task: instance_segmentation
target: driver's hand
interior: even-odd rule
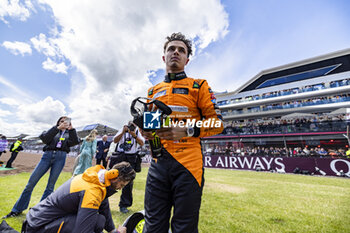
[[[153,140],[154,138],[153,132],[151,131],[145,131],[141,130],[141,133],[143,137],[149,140]]]
[[[184,137],[187,137],[187,131],[186,127],[180,127],[178,126],[176,127],[162,128],[158,130],[156,130],[156,134],[162,139],[169,140],[179,140]]]

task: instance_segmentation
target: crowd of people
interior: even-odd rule
[[[286,101],[287,102],[276,103],[259,106],[251,107],[246,110],[241,109],[237,110],[233,110],[229,112],[230,111],[226,110],[222,112],[223,116],[226,116],[235,114],[239,114],[255,112],[269,111],[271,110],[286,109],[302,107],[316,105],[326,104],[350,101],[350,94],[339,94],[341,95],[336,95],[325,97],[320,97],[310,98],[302,100]]]
[[[284,118],[269,118],[255,119],[240,121],[230,121],[225,123],[225,128],[222,134],[227,135],[238,135],[267,134],[296,133],[303,132],[301,133],[310,132],[345,131],[348,123],[345,114],[327,115],[311,115],[309,116],[302,117]]]
[[[332,158],[350,158],[350,148],[325,148],[320,146],[314,147],[309,146],[299,147],[291,147],[287,148],[283,147],[267,146],[249,146],[245,145],[239,146],[217,146],[210,146],[205,152],[206,155],[214,155],[237,156],[252,156],[285,157],[309,157]]]
[[[327,88],[325,84],[326,83],[317,83],[319,84],[310,85],[306,85],[306,86],[287,89],[269,92],[258,95],[248,96],[244,98],[238,98],[234,99],[229,102],[228,100],[220,101],[219,100],[218,105],[223,105],[231,103],[237,103],[256,100],[264,99],[282,96],[295,94],[307,92],[314,91],[322,90]],[[343,86],[350,85],[350,77],[349,79],[345,79],[332,81],[329,84],[329,88],[331,88]]]

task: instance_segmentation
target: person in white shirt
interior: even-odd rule
[[[114,164],[124,161],[129,162],[134,170],[136,167],[137,158],[139,150],[145,143],[145,139],[142,135],[139,128],[131,121],[127,124],[129,125],[124,125],[118,132],[115,136],[113,141],[117,144],[115,149],[115,153],[111,156],[110,161],[109,167],[111,168]],[[131,182],[123,188],[122,193],[119,204],[120,212],[125,213],[129,213],[128,207],[132,206],[133,199],[132,192],[133,186],[133,182]]]

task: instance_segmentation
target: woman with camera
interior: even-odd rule
[[[141,133],[139,129],[133,122],[129,122],[129,124],[123,126],[123,128],[118,131],[114,138],[114,143],[117,144],[115,149],[116,153],[113,153],[109,166],[111,168],[115,164],[120,162],[125,161],[130,163],[134,170],[137,170],[136,165],[138,157],[138,153],[140,149],[144,144],[145,140]],[[133,198],[132,196],[133,182],[131,182],[123,188],[122,193],[119,204],[120,212],[124,213],[128,213],[129,210],[126,208],[132,206]]]
[[[41,199],[41,201],[53,192],[55,184],[65,164],[67,153],[69,153],[71,147],[79,143],[79,139],[75,130],[72,126],[70,118],[63,116],[58,119],[58,120],[55,126],[48,130],[43,132],[39,137],[45,145],[43,149],[44,153],[40,161],[35,168],[31,175],[27,184],[20,197],[15,204],[9,214],[4,217],[5,218],[18,216],[23,211],[28,208],[32,192],[38,182],[46,172],[50,169],[50,174],[46,188]]]
[[[73,172],[73,176],[84,173],[84,171],[88,168],[92,166],[92,160],[94,155],[95,155],[97,144],[96,135],[97,137],[98,131],[94,128],[89,134],[83,141],[83,142],[80,148],[80,153],[77,158],[78,160],[77,166],[75,167]]]

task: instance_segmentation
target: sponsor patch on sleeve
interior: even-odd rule
[[[187,88],[173,88],[172,93],[175,94],[183,94],[188,95],[189,91],[189,89]]]
[[[163,90],[158,92],[152,97],[155,98],[156,98],[166,95],[166,90]]]
[[[180,106],[172,105],[168,105],[168,107],[169,107],[173,110],[171,111],[178,112],[188,112],[188,107],[186,106]]]

